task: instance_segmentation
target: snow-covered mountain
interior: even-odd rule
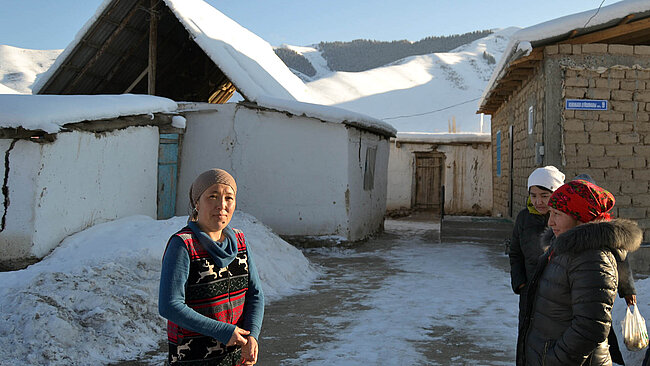
[[[456,132],[480,132],[480,116],[476,114],[477,102],[487,84],[496,64],[507,46],[510,36],[519,29],[514,27],[496,31],[490,35],[448,52],[409,57],[381,67],[361,72],[332,72],[327,66],[327,62],[316,47],[282,46],[303,55],[313,65],[317,75],[310,77],[298,73],[314,94],[318,95],[323,104],[335,106],[366,114],[390,122],[399,132],[449,132],[455,122]],[[486,116],[482,130],[489,133],[489,116]]]
[[[14,92],[26,94],[31,94],[31,87],[38,74],[42,73],[48,69],[62,50],[37,50],[25,49],[4,45],[0,45],[0,94],[6,94]]]
[[[315,99],[322,104],[335,106],[372,116],[390,122],[399,132],[450,132],[455,124],[455,132],[480,132],[480,115],[475,114],[478,100],[486,85],[511,36],[519,28],[507,28],[448,52],[408,57],[384,66],[361,72],[335,72],[329,69],[327,62],[315,45],[306,47],[286,45],[281,46],[304,56],[316,70],[316,74],[310,77],[295,71],[306,83]],[[62,50],[32,50],[0,45],[0,93],[31,93],[31,87],[37,75],[47,70]],[[489,116],[486,117],[481,131],[489,132]]]

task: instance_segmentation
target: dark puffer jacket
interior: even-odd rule
[[[518,294],[520,293],[520,286],[527,283],[533,277],[539,256],[544,252],[539,244],[541,236],[547,226],[548,215],[530,213],[528,207],[519,212],[514,225],[509,255],[511,270],[511,283],[513,291]]]
[[[542,238],[543,244],[550,244],[548,251],[541,257],[535,274],[530,283],[529,296],[518,346],[518,365],[612,365],[607,344],[607,338],[611,325],[611,311],[616,295],[618,281],[617,261],[623,261],[628,253],[637,249],[642,241],[642,232],[634,222],[623,219],[588,223],[576,227],[555,238],[549,229]]]

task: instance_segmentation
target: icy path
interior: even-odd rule
[[[267,308],[261,342],[260,365],[377,365],[381,364],[408,365],[513,365],[516,338],[517,298],[510,290],[507,257],[500,246],[472,244],[436,244],[431,239],[435,224],[387,220],[385,234],[358,247],[310,250],[306,254],[311,261],[324,267],[325,275],[307,292],[273,303]]]

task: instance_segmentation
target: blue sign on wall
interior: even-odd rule
[[[567,99],[565,103],[565,110],[608,110],[608,100],[599,100],[577,99]]]

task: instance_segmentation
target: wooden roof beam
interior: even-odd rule
[[[633,22],[620,24],[614,27],[605,29],[562,41],[558,42],[561,44],[583,44],[605,42],[611,39],[644,30],[650,28],[650,17]]]
[[[529,63],[532,61],[539,61],[543,60],[543,51],[541,47],[537,47],[539,48],[534,48],[529,55],[518,59],[513,61],[509,63],[509,66],[514,66],[525,63]]]
[[[631,21],[634,17],[634,14],[630,14],[625,17],[619,22],[619,25],[626,24]]]
[[[159,16],[158,12],[155,8],[158,0],[150,0],[150,6],[149,13],[150,11],[149,32],[148,65],[148,95],[155,95],[156,89],[157,64],[158,30],[158,20]]]
[[[132,83],[123,93],[123,94],[130,93],[135,86],[147,75],[149,70],[149,69],[148,65]]]
[[[110,83],[115,75],[120,71],[125,63],[130,60],[134,53],[141,48],[141,44],[148,39],[148,33],[143,33],[139,40],[133,44],[133,46],[125,53],[121,56],[119,61],[114,65],[110,69],[104,80],[99,84],[97,85],[96,90],[101,93],[101,89],[106,83]],[[144,64],[146,61],[141,59]]]
[[[522,82],[527,80],[531,77],[532,77],[533,72],[531,71],[532,72],[520,73],[513,73],[509,74],[505,77],[502,79],[513,80],[522,81]]]

